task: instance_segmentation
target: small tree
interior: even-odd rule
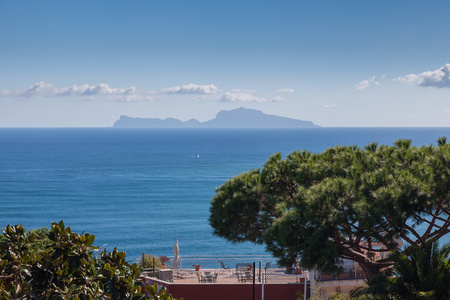
[[[157,255],[149,254],[143,254],[138,260],[138,265],[144,268],[153,268],[157,269],[161,268],[162,263],[160,259]]]

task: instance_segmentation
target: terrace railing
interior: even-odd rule
[[[222,267],[221,261],[225,266],[235,270],[236,264],[253,264],[254,261],[258,267],[260,261],[263,268],[266,263],[271,262],[276,263],[276,260],[270,255],[221,255],[223,256],[215,255],[206,256],[188,255],[180,255],[179,269],[192,269],[194,265],[201,265],[200,269],[221,269]],[[172,259],[174,257],[168,257]]]

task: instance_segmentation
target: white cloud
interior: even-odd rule
[[[367,88],[370,84],[369,80],[364,80],[362,81],[355,86],[355,89],[359,91],[359,90],[363,90]]]
[[[417,80],[418,80],[418,75],[412,74],[408,74],[410,75],[407,75],[403,77],[399,77],[396,79],[393,80],[398,81],[399,81],[407,83],[413,82]]]
[[[256,93],[256,90],[252,90],[240,89],[234,89],[229,92],[234,93],[241,93],[252,94]]]
[[[267,102],[266,98],[261,98],[254,95],[250,93],[239,92],[235,90],[234,90],[230,92],[225,92],[220,99],[220,101],[225,102]]]
[[[170,94],[212,94],[216,93],[218,89],[217,88],[216,86],[212,84],[208,85],[199,85],[191,83],[183,86],[178,86],[170,88],[163,89],[161,93]]]
[[[367,88],[371,85],[374,85],[379,86],[380,84],[380,82],[376,81],[376,76],[374,76],[368,79],[369,80],[364,80],[359,83],[355,85],[355,89],[358,91],[359,91],[363,90]]]
[[[337,106],[334,104],[323,104],[323,107],[328,108],[333,108]]]
[[[277,97],[273,97],[271,100],[271,102],[280,102],[285,101],[285,98],[283,97],[275,96]]]
[[[408,83],[413,82],[417,82],[418,85],[424,87],[450,88],[450,63],[449,63],[440,68],[436,70],[423,72],[419,74],[410,74],[403,77],[400,77],[395,80]]]
[[[58,89],[53,85],[45,82],[40,82],[31,86],[26,90],[17,92],[19,96],[29,97],[34,96],[54,96],[58,93]]]
[[[281,88],[283,89],[279,89],[275,92],[278,93],[294,93],[294,90],[291,88]]]
[[[37,96],[38,97],[79,97],[83,99],[93,100],[97,99],[115,101],[125,101],[129,102],[136,101],[149,101],[153,100],[152,94],[155,92],[138,92],[134,86],[126,89],[122,88],[112,88],[107,84],[89,85],[87,84],[79,86],[75,85],[63,88],[58,88],[52,84],[44,82],[39,82],[22,91],[11,91],[3,89],[0,93],[0,96],[9,96],[24,97],[28,98]]]
[[[8,90],[6,89],[1,89],[0,92],[0,97],[4,96],[8,96],[12,93]]]
[[[120,89],[115,88],[111,88],[108,84],[99,84],[95,86],[91,86],[87,85],[76,86],[76,85],[66,88],[61,89],[58,93],[60,95],[74,96],[97,95],[136,95],[136,87],[131,87],[127,89],[120,88]]]
[[[445,109],[446,112],[450,113],[450,109]]]
[[[93,101],[97,100],[134,102],[151,101],[162,98],[161,96],[170,94],[191,95],[197,95],[193,98],[198,98],[202,99],[205,97],[211,100],[226,102],[268,102],[268,98],[258,97],[255,90],[238,89],[234,89],[227,91],[219,91],[217,87],[213,84],[205,85],[190,84],[164,89],[158,92],[154,91],[138,91],[135,87],[123,88],[114,88],[106,84],[89,85],[85,84],[80,86],[76,85],[60,88],[52,84],[44,82],[39,82],[24,90],[14,91],[3,89],[0,90],[0,97],[23,97],[27,98],[38,97],[69,97],[87,101]],[[269,101],[276,102],[285,101],[284,97],[276,96]]]

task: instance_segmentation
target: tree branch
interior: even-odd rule
[[[424,243],[424,241],[423,241],[421,236],[411,227],[405,223],[404,225],[406,229],[414,235],[420,243],[418,244],[423,245]],[[411,243],[413,244],[417,244],[417,242],[415,243]]]
[[[413,240],[409,238],[406,234],[401,234],[400,236],[408,243],[412,245],[417,245],[418,247],[418,243],[413,241]]]

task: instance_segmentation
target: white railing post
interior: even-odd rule
[[[265,275],[267,274],[263,273],[262,276],[262,291],[261,296],[262,294],[261,300],[264,300],[264,289]]]
[[[304,280],[305,278],[304,289],[304,300],[308,299],[306,298],[307,292],[307,279],[305,275]]]

